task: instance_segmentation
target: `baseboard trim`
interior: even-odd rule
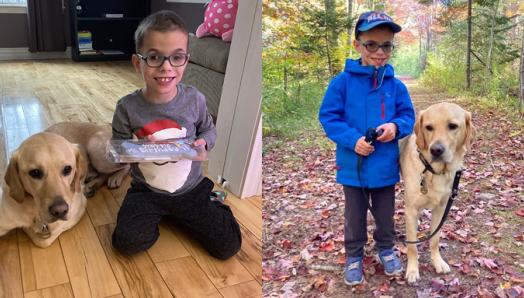
[[[71,48],[67,47],[65,51],[61,52],[41,52],[33,53],[29,52],[28,47],[20,47],[18,48],[0,48],[0,61],[15,60],[34,60],[57,59],[71,59]]]

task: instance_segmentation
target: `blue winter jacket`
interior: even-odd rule
[[[327,90],[320,108],[319,119],[328,137],[336,143],[337,182],[350,186],[372,188],[378,188],[392,185],[399,181],[399,154],[398,139],[408,135],[412,133],[415,118],[415,114],[411,100],[406,87],[401,81],[394,77],[394,71],[392,66],[388,64],[377,69],[372,66],[361,66],[359,60],[347,59],[344,71],[332,80]],[[395,139],[386,143],[378,141],[374,142],[375,151],[368,156],[362,158],[360,180],[357,171],[358,154],[353,150],[359,138],[366,134],[367,128],[377,128],[380,124],[391,122],[397,125],[398,131]]]

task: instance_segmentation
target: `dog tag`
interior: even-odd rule
[[[425,177],[422,177],[422,179],[420,183],[420,187],[422,195],[423,194],[427,194],[428,190],[426,184]]]

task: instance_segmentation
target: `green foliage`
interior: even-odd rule
[[[474,1],[472,21],[473,25],[471,62],[472,68],[472,81],[471,90],[465,93],[469,96],[491,100],[493,105],[498,106],[503,105],[516,107],[518,94],[518,68],[520,45],[521,40],[515,38],[511,31],[516,25],[512,19],[500,13],[501,8],[504,4],[503,0],[495,1]],[[464,94],[466,85],[466,70],[467,26],[466,20],[454,20],[443,23],[446,27],[447,31],[441,36],[435,51],[429,54],[428,64],[421,81],[426,86],[455,94]],[[490,35],[492,26],[494,34],[492,40]]]
[[[288,91],[285,90],[283,85],[275,85],[269,84],[270,79],[267,80],[264,73],[263,104],[263,125],[264,136],[273,135],[291,138],[309,130],[319,130],[318,114],[319,106],[325,92],[326,84],[308,80],[294,80],[288,87]]]
[[[421,83],[425,86],[437,91],[446,91],[453,94],[460,92],[465,89],[465,63],[454,63],[451,61],[443,59],[431,52],[428,59],[428,64],[424,72],[420,78]]]
[[[393,53],[393,55],[389,63],[392,64],[395,70],[395,75],[406,75],[417,78],[421,73],[421,69],[419,61],[419,57],[420,53],[418,45],[413,44],[411,45],[401,45],[396,47]]]

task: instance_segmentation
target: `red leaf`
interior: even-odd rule
[[[522,209],[518,209],[516,212],[515,210],[515,214],[519,216],[524,217],[524,208],[520,208]]]
[[[320,250],[322,251],[329,252],[333,250],[335,246],[332,240],[330,240],[326,242],[322,242],[320,245]]]
[[[293,245],[292,242],[292,241],[285,239],[286,240],[282,240],[281,244],[284,249],[291,249]]]
[[[471,271],[470,266],[467,264],[463,264],[460,269],[461,272],[465,274],[469,274]]]

